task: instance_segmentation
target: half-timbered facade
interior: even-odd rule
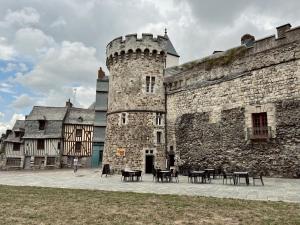
[[[4,167],[8,169],[9,168],[23,168],[24,162],[24,144],[23,139],[25,127],[25,121],[23,120],[17,120],[12,130],[7,132],[9,133],[8,134],[4,141],[5,157],[5,163]]]
[[[61,155],[62,150],[63,132],[63,122],[67,113],[68,107],[52,107],[34,106],[31,112],[27,117],[25,123],[24,147],[25,159],[24,165],[25,169],[36,168],[40,168],[53,167],[57,168],[60,167]]]
[[[70,166],[73,164],[74,157],[78,157],[80,165],[84,167],[91,167],[91,159],[93,144],[93,140],[94,126],[93,128],[94,120],[94,110],[90,109],[72,108],[72,107],[68,109],[66,118],[64,123],[63,142],[63,164]]]

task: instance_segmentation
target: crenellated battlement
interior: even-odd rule
[[[168,39],[166,37],[162,36],[153,37],[153,34],[143,33],[142,38],[138,38],[136,34],[130,34],[123,37],[118,37],[113,40],[108,44],[106,48],[107,66],[108,66],[115,61],[127,59],[134,55],[136,57],[140,55],[141,56],[147,55],[152,56],[156,58],[161,58],[166,55],[166,51],[167,43]]]
[[[273,35],[255,40],[253,36],[252,43],[243,43],[243,35],[241,45],[223,52],[219,52],[206,57],[177,66],[166,69],[165,77],[165,81],[168,91],[176,91],[187,88],[191,88],[191,86],[208,85],[222,82],[246,74],[246,75],[251,71],[260,69],[285,62],[296,60],[300,58],[300,26],[293,28],[292,29],[290,23],[277,27],[277,36]]]

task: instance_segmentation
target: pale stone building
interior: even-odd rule
[[[230,170],[246,170],[250,172],[263,172],[267,175],[291,177],[300,176],[300,46],[300,27],[292,28],[290,23],[277,28],[277,34],[257,40],[251,34],[244,35],[241,40],[241,45],[223,52],[217,51],[213,55],[177,66],[178,53],[169,54],[170,40],[166,35],[155,38],[149,34],[143,34],[141,40],[135,35],[128,35],[124,38],[116,38],[107,45],[107,65],[110,72],[108,113],[104,155],[104,163],[109,163],[113,169],[119,170],[126,167],[150,172],[152,166],[167,167],[175,165],[183,170],[212,167]]]

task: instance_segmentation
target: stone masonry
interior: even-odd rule
[[[173,146],[176,150],[177,164],[184,169],[191,168],[220,167],[229,171],[240,170],[246,170],[254,173],[261,172],[267,175],[290,177],[300,177],[300,129],[299,125],[300,115],[300,27],[281,32],[279,39],[274,36],[255,41],[251,47],[242,46],[176,67],[167,69],[165,81],[168,87],[167,94],[167,137],[168,147]],[[263,140],[255,140],[250,138],[253,127],[252,113],[267,113],[268,138]]]
[[[124,42],[121,38],[117,38],[107,45],[107,65],[110,71],[109,93],[105,147],[103,158],[104,164],[109,163],[113,169],[118,171],[126,168],[145,170],[145,152],[151,150],[155,158],[155,163],[162,166],[165,159],[165,147],[164,142],[157,143],[155,135],[158,130],[164,135],[164,124],[156,126],[155,121],[156,113],[165,114],[165,97],[163,81],[163,76],[165,60],[165,48],[167,40],[162,35],[155,39],[150,34],[143,34],[142,39],[137,39],[137,35],[127,35]],[[147,92],[146,82],[147,76],[155,79],[153,92]],[[120,156],[117,151],[120,149],[124,150],[126,154]]]
[[[175,165],[182,170],[205,168],[209,167],[220,168],[228,171],[241,170],[246,170],[252,173],[262,172],[267,176],[300,177],[300,40],[300,27],[293,28],[288,24],[277,28],[277,37],[273,35],[256,41],[254,36],[247,34],[243,36],[241,45],[223,52],[219,52],[207,57],[169,68],[165,68],[165,60],[166,45],[164,37],[159,36],[155,40],[150,34],[143,35],[142,39],[138,40],[135,35],[126,36],[126,41],[119,37],[107,45],[107,64],[111,76],[107,123],[106,139],[104,155],[104,162],[109,163],[116,169],[121,169],[127,166],[144,170],[145,158],[145,149],[153,149],[159,167],[164,167],[169,155],[175,153]],[[263,128],[265,132],[263,138],[256,138],[255,133],[256,126],[253,118],[258,114],[263,114],[265,119]],[[155,76],[155,93],[146,93],[146,76]],[[154,124],[156,112],[164,113],[164,123],[158,127]],[[158,145],[155,137],[156,131],[163,131],[163,142]],[[124,148],[126,152],[124,157],[117,156],[116,151],[120,148]],[[121,113],[126,113],[126,123],[122,124]]]

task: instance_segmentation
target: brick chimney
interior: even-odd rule
[[[102,69],[102,67],[100,67],[98,71],[98,79],[100,79],[100,80],[104,78],[105,77],[105,73]]]
[[[289,30],[290,30],[291,26],[292,25],[288,23],[288,24],[283,25],[276,28],[277,30],[277,38],[282,38],[286,36],[285,32]]]
[[[71,108],[73,105],[70,100],[69,98],[68,101],[66,103],[66,107]]]

